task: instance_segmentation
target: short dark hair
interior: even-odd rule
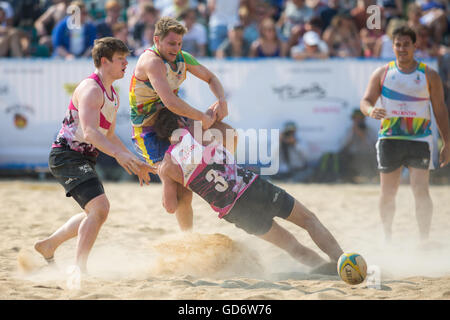
[[[110,37],[103,37],[105,38],[96,39],[94,42],[94,46],[92,50],[92,59],[93,57],[95,67],[98,68],[101,66],[101,58],[104,57],[111,61],[114,53],[122,53],[129,54],[130,52],[129,48],[120,40],[116,38]]]
[[[178,120],[180,119],[180,116],[170,111],[167,107],[163,107],[158,113],[156,117],[155,124],[153,125],[153,129],[157,135],[160,140],[169,139],[173,132],[175,130],[179,128]]]
[[[394,30],[392,36],[392,40],[395,41],[395,38],[401,36],[409,36],[414,44],[416,41],[416,35],[415,31],[411,28],[407,26],[404,25]]]

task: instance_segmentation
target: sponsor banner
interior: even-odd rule
[[[229,116],[223,121],[240,130],[238,152],[245,151],[247,138],[245,134],[249,129],[260,130],[282,129],[285,122],[294,121],[298,127],[297,135],[310,161],[317,159],[325,152],[336,152],[342,147],[343,139],[351,125],[351,112],[359,107],[359,102],[364,92],[372,72],[378,67],[389,62],[380,60],[346,59],[334,59],[323,61],[306,61],[300,62],[287,59],[244,59],[232,60],[198,59],[222,81],[228,100]],[[91,59],[79,59],[68,62],[56,59],[2,59],[0,65],[0,168],[15,167],[46,167],[48,154],[52,143],[60,127],[70,101],[71,95],[78,83],[93,72],[94,67]],[[120,107],[118,113],[116,132],[130,150],[134,150],[131,140],[132,131],[129,116],[128,94],[129,82],[137,60],[130,59],[125,77],[115,82],[114,86],[120,97]],[[189,73],[178,94],[194,107],[204,111],[216,100],[207,84]],[[378,131],[379,122],[368,118],[369,129]],[[436,69],[436,61],[426,61],[430,66]],[[277,144],[268,133],[268,142]]]

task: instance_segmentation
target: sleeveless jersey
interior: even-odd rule
[[[149,126],[153,125],[156,112],[163,108],[164,106],[158,94],[148,79],[144,81],[139,79],[133,74],[130,85],[129,92],[129,101],[131,109],[131,119],[133,127]],[[155,45],[152,48],[145,50],[153,52],[163,59],[166,69],[166,74],[167,80],[172,91],[177,95],[180,86],[186,78],[187,67],[186,64],[198,65],[199,63],[188,53],[184,51],[180,51],[177,55],[175,60],[176,68],[173,68],[170,63],[163,58],[162,57]]]
[[[78,110],[71,100],[65,117],[63,121],[62,126],[52,146],[53,147],[58,147],[67,146],[72,150],[76,151],[88,156],[97,156],[99,151],[91,144],[84,140],[82,129],[79,122],[79,117]],[[102,134],[106,135],[110,127],[116,116],[119,105],[118,97],[113,87],[111,86],[112,97],[109,97],[100,79],[96,73],[94,73],[87,79],[94,79],[103,91],[104,101],[102,108],[100,110],[99,130]]]
[[[216,141],[205,147],[196,141],[189,131],[184,128],[181,140],[178,144],[172,145],[167,151],[177,163],[182,171],[183,185],[188,188],[208,202],[211,206],[213,210],[219,213],[219,218],[223,217],[231,210],[235,203],[249,186],[254,182],[258,175],[242,168],[237,165],[234,158],[222,144]]]
[[[416,70],[407,74],[400,71],[397,66],[395,60],[388,64],[382,84],[381,101],[382,107],[386,109],[387,114],[386,118],[381,121],[381,126],[379,132],[379,139],[398,139],[422,141],[430,141],[431,137],[431,105],[429,92],[425,73],[426,65],[420,62]]]

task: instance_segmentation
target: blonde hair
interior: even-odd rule
[[[173,32],[177,34],[182,35],[186,34],[187,30],[182,24],[175,19],[171,17],[162,17],[156,22],[155,27],[155,31],[154,36],[159,36],[161,40],[165,38],[170,32]]]

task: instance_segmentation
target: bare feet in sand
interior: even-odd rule
[[[41,240],[36,242],[34,246],[35,250],[40,253],[47,262],[52,263],[53,261],[54,253],[55,249],[51,247],[51,246],[48,240],[46,238],[45,240]]]

